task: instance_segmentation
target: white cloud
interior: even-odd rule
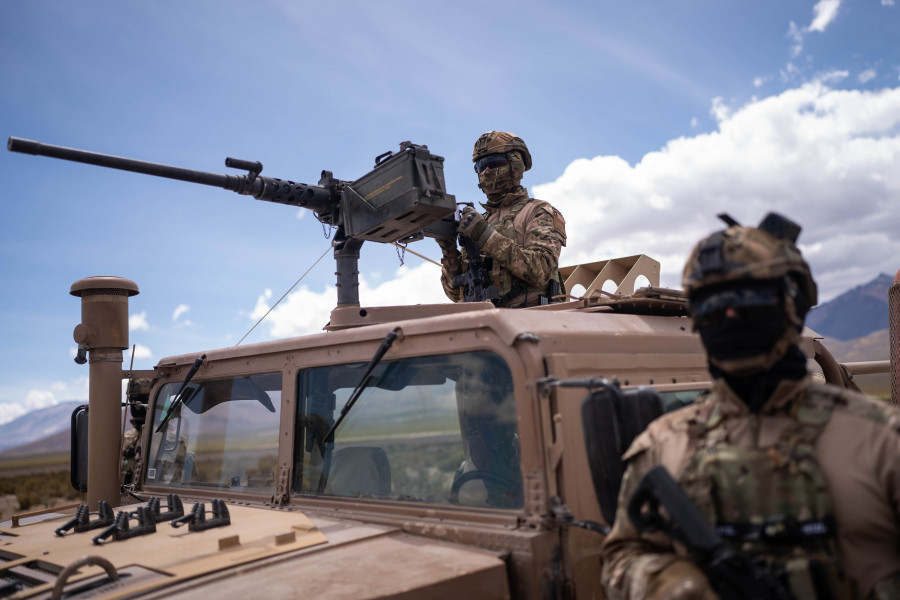
[[[10,422],[23,415],[27,412],[20,403],[8,402],[6,403],[0,403],[0,425]]]
[[[88,401],[88,376],[83,376],[67,382],[61,381],[51,382],[42,387],[29,389],[20,400],[16,401],[0,403],[0,425],[9,422],[29,412],[58,404],[67,401]]]
[[[24,405],[26,412],[28,412],[39,409],[58,404],[58,402],[53,391],[51,390],[35,390],[33,389],[28,392],[24,401]]]
[[[792,81],[796,79],[800,73],[800,69],[792,62],[788,62],[785,66],[780,72],[781,78],[783,82],[788,82]]]
[[[147,347],[140,344],[135,344],[134,358],[138,360],[143,359],[152,359],[153,357],[152,351]]]
[[[896,210],[900,190],[900,88],[875,91],[834,90],[817,81],[734,109],[718,98],[712,101],[711,112],[719,124],[715,132],[672,140],[659,151],[647,154],[633,167],[615,155],[575,160],[556,181],[535,187],[532,194],[555,204],[567,218],[568,247],[563,250],[562,265],[644,253],[662,261],[662,285],[680,287],[680,272],[689,251],[698,239],[723,226],[714,215],[726,211],[745,224],[756,224],[768,211],[777,211],[799,222],[804,228],[800,238],[819,284],[822,301],[882,273],[895,273],[900,252],[900,211]]]
[[[842,0],[819,0],[813,8],[814,14],[814,18],[807,31],[813,31],[824,32],[825,30],[836,17]]]
[[[190,309],[189,305],[183,304],[179,304],[173,312],[172,319],[173,321],[177,321],[183,314],[187,313]]]
[[[877,77],[877,71],[874,69],[867,69],[858,75],[858,80],[864,84],[868,82]]]
[[[146,311],[131,315],[129,318],[129,331],[149,330],[149,325],[146,319]]]
[[[360,274],[359,296],[361,305],[365,307],[441,303],[449,302],[440,285],[440,270],[438,266],[427,262],[414,267],[402,266],[397,269],[393,279],[372,288]],[[261,323],[269,336],[276,338],[321,332],[329,320],[331,310],[336,306],[336,288],[329,286],[320,292],[311,291],[307,286],[301,286],[289,295]],[[258,298],[250,317],[255,322],[262,317],[271,306],[272,292],[268,288]]]
[[[845,70],[832,70],[820,74],[812,80],[815,83],[819,83],[832,84],[837,83],[849,77],[849,72]]]
[[[795,58],[801,54],[803,47],[804,31],[800,28],[792,21],[791,21],[788,28],[787,37],[795,43],[791,47],[791,57]]]
[[[724,102],[722,97],[714,97],[711,102],[710,114],[719,122],[726,120],[730,117],[731,108]]]
[[[881,0],[881,2],[882,6],[886,6],[890,7],[895,6],[895,0]]]
[[[796,58],[802,53],[804,41],[806,34],[813,31],[823,33],[825,30],[837,16],[842,0],[819,0],[813,8],[814,16],[810,25],[804,28],[799,27],[795,22],[790,21],[787,36],[793,43],[790,50],[791,58]],[[894,0],[882,0],[892,2]]]

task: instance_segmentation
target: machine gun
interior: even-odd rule
[[[335,179],[331,171],[322,171],[318,185],[310,185],[261,175],[264,166],[259,162],[226,157],[226,167],[248,171],[246,175],[217,174],[41,143],[11,136],[8,140],[8,151],[49,157],[218,187],[262,200],[306,208],[312,211],[320,222],[338,228],[332,241],[337,268],[338,306],[359,305],[358,286],[358,263],[360,247],[364,241],[388,243],[413,241],[427,237],[450,239],[456,237],[456,225],[453,220],[455,197],[446,193],[443,171],[444,158],[431,153],[426,146],[402,141],[399,152],[388,151],[376,157],[373,170],[353,182]]]
[[[723,600],[791,600],[792,596],[765,566],[756,562],[748,555],[729,547],[664,467],[656,466],[645,475],[629,501],[627,509],[628,516],[640,532],[662,531],[686,547],[695,562],[705,573],[717,595]],[[666,520],[658,511],[661,505],[669,515],[671,520]]]

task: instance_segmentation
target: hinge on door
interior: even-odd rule
[[[278,473],[276,489],[274,497],[272,499],[272,504],[276,506],[284,506],[289,502],[290,476],[291,470],[288,464],[283,464],[278,467]]]
[[[563,440],[562,417],[559,413],[553,412],[550,403],[550,397],[553,390],[558,384],[558,380],[553,377],[546,377],[536,381],[538,392],[541,402],[546,407],[546,413],[551,417],[552,439],[545,440],[545,448],[548,464],[552,472],[556,472],[559,466],[563,452]]]

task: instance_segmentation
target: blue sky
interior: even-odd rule
[[[525,139],[535,160],[524,181],[533,195],[553,202],[567,217],[569,238],[563,265],[643,253],[662,261],[662,284],[677,287],[684,258],[699,237],[721,226],[714,214],[724,211],[753,224],[770,210],[779,210],[805,226],[800,242],[826,299],[900,266],[900,9],[893,0],[562,2],[392,2],[81,1],[7,0],[0,7],[0,134],[222,173],[226,155],[262,161],[267,175],[316,184],[322,168],[351,181],[372,168],[374,157],[409,139],[444,157],[447,185],[459,202],[481,199],[470,160],[473,141],[486,130],[510,130]],[[47,404],[86,397],[87,366],[74,365],[72,331],[81,316],[78,301],[67,293],[72,282],[89,275],[118,275],[133,279],[142,291],[131,302],[131,342],[138,345],[135,368],[148,368],[167,355],[233,345],[324,252],[328,254],[248,338],[251,342],[321,330],[335,301],[333,266],[326,231],[309,213],[220,190],[2,151],[3,207],[0,259],[4,283],[0,297],[0,423]],[[436,267],[407,253],[402,267],[395,248],[363,245],[361,301],[370,305],[443,301]],[[435,242],[426,239],[410,247],[437,260]]]

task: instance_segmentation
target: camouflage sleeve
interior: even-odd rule
[[[522,247],[516,241],[496,232],[492,234],[482,249],[492,256],[494,260],[509,271],[516,277],[525,281],[532,286],[545,286],[558,266],[561,247],[566,244],[565,221],[561,214],[548,204],[544,204],[537,209],[527,227],[526,244]]]
[[[646,433],[637,439],[626,457],[631,456],[622,481],[615,521],[602,549],[603,562],[602,579],[609,600],[642,600],[646,598],[656,576],[664,569],[680,559],[676,554],[670,538],[661,532],[653,534],[640,534],[627,516],[627,503],[645,473],[656,464],[649,450],[640,448],[641,442],[646,443]]]
[[[460,302],[462,299],[462,287],[453,287],[452,282],[453,277],[461,273],[461,263],[462,261],[459,250],[451,253],[445,253],[441,260],[441,281],[444,292],[447,297],[454,302]]]

